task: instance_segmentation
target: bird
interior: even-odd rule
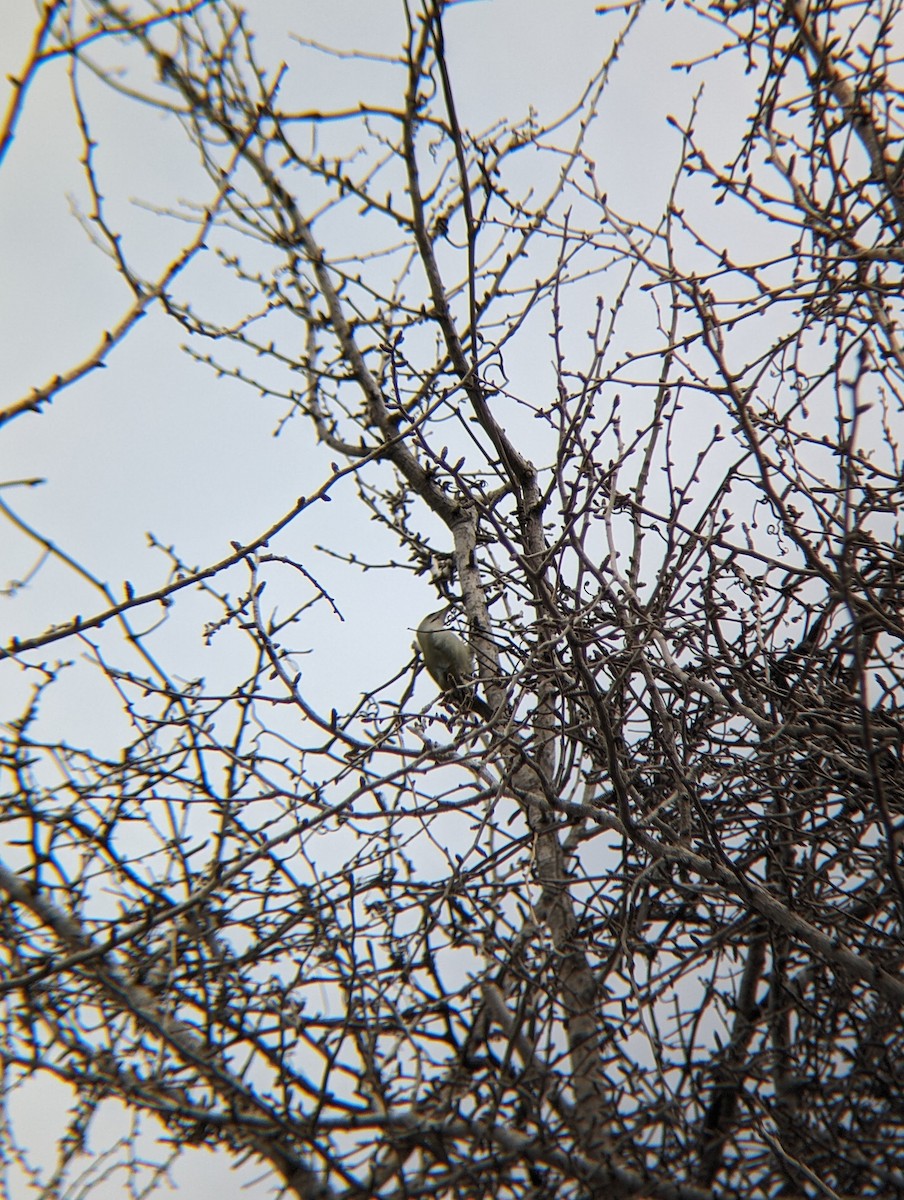
[[[475,694],[471,680],[473,672],[474,656],[472,648],[452,631],[445,628],[445,620],[454,606],[449,605],[425,616],[417,628],[416,635],[427,671],[444,694],[448,695],[463,709],[477,712],[486,721],[493,715],[493,711],[485,701]]]

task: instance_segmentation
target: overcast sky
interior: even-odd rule
[[[154,309],[110,357],[106,368],[56,396],[50,412],[13,421],[0,436],[0,480],[42,477],[44,487],[3,493],[44,534],[82,555],[85,565],[118,589],[126,578],[139,590],[159,585],[166,564],[146,546],[145,531],[176,547],[190,564],[227,554],[230,541],[252,539],[325,477],[329,457],[312,449],[309,431],[296,421],[280,439],[271,436],[286,408],[200,368],[181,353],[182,332]],[[3,351],[3,404],[9,403],[81,359],[121,314],[129,296],[110,261],[91,244],[72,208],[88,206],[65,63],[43,69],[34,86],[13,147],[0,175]],[[478,128],[525,115],[531,105],[546,119],[572,105],[608,48],[614,20],[598,16],[586,0],[464,0],[448,17],[447,36],[461,120]],[[686,117],[697,81],[670,65],[702,51],[716,28],[654,4],[643,15],[621,58],[588,144],[613,205],[650,220],[661,211],[677,158],[678,138],[666,115]],[[164,266],[187,234],[185,225],[150,211],[207,199],[211,188],[184,136],[156,112],[116,101],[85,79],[108,214],[133,259],[150,277]],[[398,78],[386,67],[316,57],[288,39],[286,29],[334,45],[392,54],[401,32],[397,1],[293,3],[267,2],[249,5],[262,63],[290,63],[281,101],[326,107],[362,93],[397,92]],[[20,635],[67,618],[94,599],[54,567],[30,593],[28,618],[15,618]],[[370,664],[377,674],[407,654],[411,625],[433,598],[423,581],[371,578],[370,589],[399,591],[399,627],[379,646],[385,661]],[[374,528],[336,504],[318,509],[319,537],[363,550]],[[2,74],[16,70],[30,35],[29,3],[7,1]],[[336,639],[352,638],[365,600],[346,572],[337,580],[328,562],[318,560],[351,627],[335,631]],[[18,577],[30,568],[35,550],[20,537],[0,528],[4,577]],[[201,259],[190,268],[185,286],[209,305],[215,303],[219,276]],[[711,94],[706,120],[735,137],[737,127],[723,97]],[[537,363],[517,362],[524,374],[549,368],[549,342],[536,339]],[[107,61],[134,62],[110,46]],[[719,72],[707,87],[718,92]]]
[[[160,586],[167,577],[167,560],[147,546],[148,531],[194,566],[228,555],[231,542],[253,540],[330,474],[330,455],[314,448],[309,428],[297,420],[274,438],[286,406],[200,368],[179,349],[185,335],[154,309],[101,370],[59,394],[41,414],[21,417],[0,430],[0,482],[41,478],[40,488],[5,487],[1,496],[23,517],[121,595],[126,579],[140,592]],[[75,213],[88,205],[65,62],[43,68],[31,90],[15,142],[0,172],[0,328],[2,332],[2,408],[81,360],[118,319],[130,298],[111,261],[92,244]],[[593,0],[461,0],[447,20],[448,49],[461,122],[479,130],[536,109],[545,121],[572,105],[608,50],[615,21],[595,14]],[[323,610],[305,637],[314,650],[304,668],[328,705],[345,706],[409,659],[413,626],[436,602],[427,581],[402,572],[354,573],[312,549],[321,542],[366,555],[375,529],[354,501],[350,481],[288,535],[279,550],[296,553],[333,594],[345,621]],[[671,67],[718,43],[718,27],[651,3],[622,54],[588,143],[614,207],[652,221],[661,210],[677,163],[679,139],[667,116],[687,117],[699,79]],[[186,226],[158,211],[208,199],[212,188],[178,127],[152,110],[118,101],[84,79],[109,217],[136,263],[152,278],[187,238]],[[402,32],[398,0],[258,0],[248,6],[260,62],[289,65],[281,101],[324,108],[384,89],[397,102],[397,78],[386,66],[312,56],[286,34],[386,55],[396,52]],[[98,606],[97,595],[71,572],[51,563],[40,572],[27,592],[0,599],[3,637],[24,636]],[[94,740],[106,720],[115,746],[119,720],[106,687],[81,674],[55,691],[42,714],[46,729],[71,742]],[[165,645],[181,676],[204,675],[214,685],[223,661],[202,642],[202,624],[216,614],[198,597],[184,596]],[[744,111],[740,81],[721,67],[709,73],[703,115],[715,153],[729,153]],[[33,32],[33,6],[26,0],[2,0],[1,78],[17,72]],[[180,1165],[175,1180],[203,1199],[237,1191],[228,1161],[200,1151]],[[36,565],[36,546],[4,522],[0,524],[0,588],[24,576]],[[205,305],[220,303],[217,273],[201,259],[190,268],[185,286]],[[18,712],[25,681],[7,663],[0,685],[4,720]],[[546,337],[538,338],[515,367],[525,378],[548,370],[550,347]],[[35,1117],[52,1125],[52,1088],[35,1084]],[[135,58],[106,46],[105,62],[122,61],[127,71],[141,71]]]

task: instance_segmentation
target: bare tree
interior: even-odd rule
[[[705,102],[672,118],[681,149],[660,218],[614,211],[587,147],[627,40],[645,36],[643,3],[598,16],[609,48],[568,114],[467,128],[446,37],[471,6],[404,3],[405,43],[385,68],[396,100],[300,109],[291,101],[292,66],[262,63],[246,14],[223,0],[173,5],[66,0],[45,5],[5,122],[5,153],[39,71],[66,62],[92,206],[84,218],[129,290],[130,302],[90,355],[4,407],[0,422],[55,421],[62,391],[110,359],[146,311],[162,309],[200,361],[284,406],[283,432],[306,423],[324,469],[319,485],[227,557],[192,565],[172,546],[158,587],[118,593],[3,499],[4,518],[36,548],[33,574],[6,589],[17,624],[1,668],[22,705],[4,727],[3,957],[6,1160],[29,1164],[29,1140],[15,1123],[18,1088],[37,1072],[73,1088],[72,1116],[53,1171],[30,1179],[48,1197],[98,1188],[144,1156],[149,1191],[172,1156],[203,1144],[264,1162],[285,1192],[302,1197],[903,1196],[904,726],[902,467],[904,164],[901,2],[691,3],[682,15],[718,29],[718,50],[687,69],[724,72],[753,98],[733,159],[722,165],[706,143]],[[475,650],[476,680],[437,696],[415,658],[381,681],[358,652],[360,702],[343,712],[309,688],[298,660],[314,617],[339,621],[334,580],[371,579],[384,568],[459,606],[459,631]],[[151,105],[194,145],[209,179],[207,199],[179,211],[191,233],[157,277],[144,278],[106,209],[90,99],[102,84],[108,103]],[[123,730],[81,746],[43,711],[76,655],[115,700]],[[312,554],[316,517],[348,481],[374,534],[367,553]],[[94,608],[28,633],[27,602],[43,573],[62,568],[95,594]],[[218,664],[217,684],[186,678],[165,633],[200,594]],[[150,1121],[86,1168],[86,1129],[111,1102]],[[214,253],[224,293],[245,305],[234,321],[193,282],[203,248]],[[526,386],[539,341],[552,369]],[[294,40],[297,54],[337,53]]]

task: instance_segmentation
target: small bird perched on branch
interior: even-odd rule
[[[445,619],[454,606],[450,605],[427,615],[418,626],[416,635],[427,670],[442,691],[464,710],[478,712],[483,719],[488,720],[494,712],[485,701],[476,695],[472,681],[474,657],[472,648],[452,631],[445,628]]]

